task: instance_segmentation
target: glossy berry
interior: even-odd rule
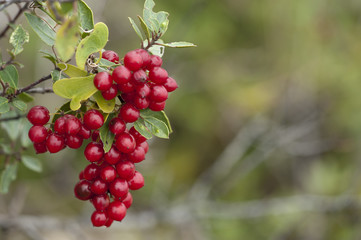
[[[144,149],[145,153],[147,153],[149,149],[149,146],[147,142],[145,141],[139,144],[139,146],[140,146]]]
[[[116,178],[117,174],[116,170],[111,166],[109,166],[102,168],[100,171],[100,176],[104,181],[108,183],[112,182]]]
[[[150,110],[155,111],[160,111],[164,110],[166,102],[167,101],[160,102],[150,101],[149,106],[148,106]]]
[[[144,160],[145,158],[145,152],[143,148],[139,146],[138,147],[137,146],[133,152],[129,154],[129,160],[135,163],[138,163]]]
[[[99,129],[104,123],[104,119],[103,115],[97,110],[93,109],[92,110],[88,110],[84,115],[84,125],[89,129]]]
[[[125,217],[127,209],[126,208],[124,204],[120,201],[115,200],[115,201],[112,202],[107,209],[107,213],[109,218],[114,219],[112,220],[120,221]]]
[[[162,65],[162,61],[161,57],[160,57],[156,55],[151,55],[150,57],[150,61],[147,67],[147,69],[151,69],[155,67],[161,67]]]
[[[143,62],[143,63],[142,67],[144,68],[148,66],[150,62],[150,56],[148,52],[146,50],[142,49],[136,49],[135,51],[139,54],[141,55]]]
[[[150,102],[148,98],[142,98],[138,96],[137,95],[134,99],[133,103],[136,108],[142,110],[140,109],[144,109],[148,108]]]
[[[163,85],[165,87],[168,92],[172,92],[178,88],[178,84],[177,83],[173,78],[169,77],[168,77],[166,81]]]
[[[44,125],[49,121],[50,117],[48,109],[42,106],[33,106],[29,111],[27,115],[27,119],[29,120],[31,124],[36,125]]]
[[[73,149],[77,149],[81,147],[83,142],[83,138],[81,136],[75,135],[68,135],[66,138],[66,143],[68,147]]]
[[[119,66],[115,68],[112,74],[112,77],[114,81],[118,84],[123,84],[127,83],[131,80],[132,76],[132,74],[130,70],[124,66]]]
[[[116,178],[114,181],[109,184],[109,190],[112,195],[116,198],[120,198],[125,197],[129,190],[127,181],[124,179],[120,178]]]
[[[121,91],[123,93],[132,93],[130,92],[134,91],[135,87],[133,83],[131,82],[127,82],[129,83],[119,84],[118,83],[118,87],[117,85],[119,91]]]
[[[84,178],[84,171],[81,171],[78,176],[79,180],[83,180]]]
[[[133,202],[133,198],[130,192],[129,191],[125,198],[122,200],[122,202],[125,206],[127,209],[131,206]]]
[[[110,200],[108,195],[107,194],[103,194],[101,195],[97,195],[92,197],[91,201],[96,210],[101,211],[105,210],[109,205],[110,204]]]
[[[110,121],[109,125],[109,129],[113,134],[117,135],[125,131],[126,127],[126,123],[120,118],[114,118]]]
[[[129,189],[133,190],[137,190],[143,187],[144,185],[144,179],[141,173],[137,171],[135,171],[135,173],[133,177],[128,181],[128,185]]]
[[[87,165],[83,171],[83,175],[84,179],[91,181],[98,177],[100,173],[100,169],[99,166],[93,163],[92,163],[88,165]]]
[[[94,227],[100,227],[105,225],[108,219],[108,217],[106,213],[101,211],[95,210],[97,211],[94,211],[91,217],[91,221]]]
[[[95,132],[94,130],[91,136],[92,140],[92,141],[96,142],[100,140],[100,137],[99,130],[95,130]]]
[[[139,144],[147,140],[144,136],[139,133],[134,127],[134,125],[131,129],[130,127],[129,133],[135,138],[137,144]]]
[[[48,135],[48,133],[47,129],[43,126],[32,126],[29,130],[28,135],[30,139],[33,143],[40,143],[45,141]]]
[[[135,88],[136,93],[139,97],[144,98],[148,96],[149,96],[149,95],[151,91],[150,87],[146,84],[142,83],[144,84],[137,85]]]
[[[117,147],[112,146],[110,150],[106,153],[105,152],[104,159],[105,161],[110,164],[114,165],[118,163],[119,162],[121,158],[121,153],[115,148]]]
[[[59,134],[61,135],[66,133],[65,124],[66,126],[67,117],[69,116],[62,116],[58,118],[54,123],[54,131]]]
[[[139,119],[140,114],[139,110],[133,105],[129,103],[126,103],[121,107],[119,116],[126,122],[131,123],[137,121],[138,117]]]
[[[118,89],[116,84],[112,84],[112,86],[107,90],[102,92],[102,95],[105,100],[110,100],[114,99],[117,95],[118,93]]]
[[[65,139],[61,136],[55,133],[50,133],[52,134],[49,134],[46,140],[46,144],[47,148],[50,153],[54,153],[58,152],[64,148],[65,146]]]
[[[45,142],[38,143],[34,143],[33,146],[35,150],[36,154],[39,154],[47,152],[46,142],[44,141]]]
[[[106,72],[100,72],[96,74],[93,81],[96,88],[101,91],[105,91],[109,89],[112,85],[113,80],[110,74]]]
[[[133,152],[136,146],[136,142],[133,136],[128,133],[123,132],[125,133],[120,134],[116,140],[115,144],[118,150],[123,153],[129,153]]]
[[[127,180],[131,179],[134,176],[135,172],[135,167],[134,163],[126,160],[127,161],[122,161],[117,164],[116,166],[116,170],[119,175],[119,177]]]
[[[78,119],[74,116],[70,115],[66,120],[65,126],[65,130],[66,134],[70,135],[74,135],[78,133],[80,130],[82,125],[79,119]]]
[[[168,77],[168,74],[166,70],[160,67],[153,67],[149,72],[149,80],[156,84],[164,84],[166,81]]]
[[[84,154],[87,160],[91,162],[97,162],[102,159],[102,158],[104,154],[104,150],[102,144],[97,142],[90,142],[86,147],[84,151]]]
[[[113,51],[109,50],[107,50],[102,53],[102,58],[114,63],[118,63],[119,61],[119,57],[117,53]]]
[[[105,181],[100,178],[96,178],[98,179],[95,179],[92,183],[90,187],[91,192],[95,194],[102,195],[100,194],[105,194],[107,192],[108,188],[108,187]]]
[[[168,92],[164,86],[160,85],[156,85],[152,87],[150,94],[150,100],[156,102],[163,102],[167,100],[168,96]]]
[[[135,92],[133,91],[129,93],[123,93],[121,96],[125,103],[133,103],[134,99],[136,96]]]
[[[133,75],[133,82],[136,84],[144,84],[146,81],[148,77],[147,76],[146,72],[144,70],[140,69],[140,70],[134,72]]]
[[[84,139],[89,139],[91,135],[91,131],[84,126],[82,124],[80,131],[78,133],[79,137],[80,136]]]
[[[91,189],[90,191],[90,186],[91,186],[90,182],[86,180],[81,180],[76,184],[74,189],[74,193],[77,198],[81,200],[87,200],[91,198],[92,194]]]
[[[129,51],[124,57],[124,64],[128,69],[132,71],[136,71],[141,68],[143,64],[143,60],[141,55],[135,51]]]

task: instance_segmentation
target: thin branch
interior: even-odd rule
[[[27,93],[40,94],[52,93],[54,92],[52,88],[48,87],[50,88],[33,88],[27,91]]]
[[[26,3],[25,5],[18,10],[18,12],[14,18],[10,21],[9,22],[5,28],[0,34],[0,38],[4,37],[7,31],[11,28],[11,24],[14,24],[19,17],[21,16],[24,11],[26,11],[29,5],[29,3]],[[8,2],[10,1],[6,1],[4,2]],[[0,3],[1,5],[1,1]]]
[[[23,88],[17,90],[17,93],[16,91],[15,96],[28,91],[37,85],[43,82],[52,78],[50,73],[49,75],[48,75],[44,77],[43,77],[37,81]]]

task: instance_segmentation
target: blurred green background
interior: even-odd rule
[[[134,202],[125,219],[108,229],[91,228],[90,218],[92,205],[73,198],[73,187],[81,170],[87,163],[81,151],[67,150],[54,155],[47,154],[39,156],[44,164],[44,172],[37,175],[21,165],[17,181],[13,183],[9,194],[0,196],[0,227],[11,217],[18,221],[18,228],[1,228],[0,239],[121,239],[160,239],[285,240],[336,240],[361,239],[360,216],[361,164],[360,160],[361,124],[361,2],[353,0],[306,0],[300,1],[278,0],[190,0],[176,1],[156,0],[156,11],[164,10],[170,13],[170,26],[164,38],[166,42],[183,40],[195,43],[199,47],[188,49],[167,49],[164,58],[164,66],[181,87],[168,98],[166,110],[175,131],[168,140],[153,139],[150,143],[150,150],[145,161],[137,167],[145,177],[146,184],[144,188],[134,193]],[[88,0],[97,21],[104,21],[111,30],[107,47],[123,55],[128,51],[139,47],[139,41],[127,18],[141,14],[143,1],[110,0],[106,1]],[[37,52],[43,45],[22,17],[20,21],[30,31],[30,39],[19,59],[25,66],[19,73],[23,86],[48,74],[53,66]],[[55,95],[36,95],[36,103],[47,107],[53,112],[64,101]],[[8,44],[6,39],[0,42],[4,54]]]

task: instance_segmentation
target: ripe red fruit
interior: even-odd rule
[[[108,188],[108,187],[105,181],[100,178],[96,178],[98,179],[95,179],[93,183],[91,184],[90,189],[92,193],[97,194],[99,195],[104,194],[107,192]]]
[[[129,153],[133,152],[136,146],[136,142],[133,136],[128,133],[123,132],[125,133],[120,134],[116,140],[115,144],[118,150],[123,153]]]
[[[99,166],[93,163],[92,163],[88,165],[87,165],[83,171],[83,176],[85,179],[90,181],[93,180],[98,177],[100,173],[100,169]]]
[[[155,67],[161,67],[162,65],[162,58],[156,55],[151,55],[150,57],[150,61],[147,67],[148,70],[149,68],[149,70]]]
[[[123,84],[118,84],[118,86],[117,86],[119,91],[121,91],[123,93],[130,93],[134,91],[135,87],[133,83],[132,82],[128,82]]]
[[[108,217],[106,213],[104,212],[98,211],[94,211],[91,217],[91,220],[94,227],[100,227],[105,225],[108,219]]]
[[[84,126],[82,124],[80,131],[78,133],[79,137],[80,136],[84,139],[89,139],[91,135],[91,131]]]
[[[105,91],[109,89],[112,85],[113,80],[110,74],[106,72],[100,72],[96,74],[94,78],[94,85],[97,89],[101,91]]]
[[[33,106],[29,111],[27,115],[27,119],[29,120],[31,124],[36,125],[44,125],[49,121],[50,117],[48,109],[42,106]]]
[[[150,102],[148,98],[142,98],[138,96],[137,95],[134,99],[133,103],[136,108],[139,109],[146,109],[149,105]]]
[[[151,91],[150,87],[146,84],[142,83],[144,84],[137,85],[135,88],[136,93],[139,97],[143,98],[147,97],[150,93]]]
[[[124,64],[128,69],[132,71],[136,71],[141,68],[143,64],[143,60],[141,55],[135,51],[131,51],[127,53],[124,58]]]
[[[92,110],[88,110],[84,115],[84,125],[89,129],[99,129],[104,123],[104,119],[103,115],[97,110],[93,109]]]
[[[112,146],[110,150],[106,153],[105,152],[104,159],[105,161],[110,164],[114,165],[119,162],[119,161],[121,158],[121,153],[117,150],[115,146]]]
[[[130,70],[124,66],[119,66],[115,68],[112,74],[112,77],[115,82],[119,84],[123,84],[128,83],[131,79],[132,75]]]
[[[46,144],[47,148],[50,153],[54,153],[58,152],[64,148],[65,146],[65,141],[63,137],[55,133],[50,133],[52,134],[49,134],[46,140]]]
[[[66,133],[65,124],[66,124],[67,116],[65,115],[66,116],[62,116],[57,119],[54,123],[54,130],[55,132],[60,134],[61,135]]]
[[[114,219],[112,220],[120,221],[125,217],[127,209],[126,208],[124,204],[120,201],[115,200],[115,201],[112,202],[107,209],[107,213],[109,218]]]
[[[136,170],[134,175],[128,182],[129,189],[133,190],[137,190],[143,187],[144,185],[144,179],[141,173],[137,171]]]
[[[153,67],[149,72],[149,80],[157,84],[164,84],[166,81],[168,77],[168,74],[166,70],[160,67]]]
[[[103,194],[101,195],[97,195],[93,197],[91,201],[93,204],[96,210],[101,211],[105,210],[109,205],[110,204],[110,200],[108,195],[107,194]]]
[[[28,135],[30,139],[33,143],[40,143],[45,141],[48,135],[48,133],[47,129],[43,126],[32,126],[29,130]]]
[[[160,111],[164,110],[166,102],[167,101],[160,102],[150,101],[149,106],[148,106],[150,110],[155,111]]]
[[[127,180],[131,179],[134,176],[135,172],[135,167],[134,163],[126,160],[119,162],[116,166],[116,170],[119,175],[119,177]]]
[[[156,102],[163,102],[167,100],[168,96],[168,92],[164,86],[160,85],[156,85],[152,87],[150,94],[150,100]]]
[[[114,118],[110,121],[109,125],[109,129],[113,134],[117,135],[125,131],[126,127],[126,125],[124,121],[120,118]]]
[[[140,69],[140,70],[134,72],[133,75],[133,82],[136,84],[144,84],[146,81],[148,77],[147,76],[146,72],[144,70]]]
[[[123,197],[127,194],[129,190],[127,181],[124,179],[120,178],[116,178],[114,181],[109,184],[109,190],[112,195],[116,198],[120,198],[119,199]]]
[[[38,143],[34,143],[33,146],[35,150],[36,154],[39,154],[47,152],[46,144],[45,140],[44,142]]]
[[[129,133],[135,138],[137,144],[139,144],[147,140],[144,136],[139,133],[134,127],[134,125],[131,129],[130,127]]]
[[[102,53],[102,58],[114,63],[118,63],[119,61],[119,57],[117,53],[113,51],[109,50],[107,50]]]
[[[84,171],[81,171],[78,176],[79,180],[83,180],[84,178]]]
[[[130,192],[129,191],[125,198],[122,200],[122,202],[125,206],[127,209],[132,205],[133,201],[133,200],[132,196]]]
[[[104,150],[102,144],[97,142],[90,142],[86,147],[84,151],[84,154],[87,160],[91,162],[97,162],[101,160],[104,154]]]
[[[91,189],[90,191],[90,186],[91,186],[90,182],[86,180],[81,180],[76,184],[74,189],[74,193],[76,197],[77,198],[81,200],[87,200],[91,198],[92,194]]]
[[[75,135],[68,135],[66,138],[66,142],[67,146],[73,149],[77,149],[81,147],[83,142],[83,138],[81,136]]]
[[[108,219],[106,223],[105,224],[105,225],[107,228],[111,226],[114,220],[108,217]]]
[[[111,166],[109,166],[102,168],[100,171],[100,176],[104,181],[108,183],[112,182],[116,178],[117,174],[115,169]]]
[[[102,92],[102,95],[105,100],[110,100],[114,99],[117,95],[118,93],[118,89],[116,84],[112,84],[112,86],[107,90]]]
[[[149,148],[149,144],[145,141],[139,144],[139,146],[143,148],[146,154],[148,152]]]
[[[142,68],[143,66],[143,68],[147,67],[150,62],[150,56],[148,52],[146,50],[142,49],[136,49],[135,51],[139,54],[141,55],[143,62]]]
[[[140,114],[139,110],[133,105],[129,103],[126,103],[121,107],[119,116],[126,122],[131,123],[137,121],[138,117],[139,119]]]
[[[66,120],[65,126],[65,130],[66,134],[70,135],[74,135],[78,133],[80,130],[82,125],[79,119],[72,115],[70,115]]]
[[[95,132],[94,130],[91,136],[92,140],[92,141],[97,142],[98,142],[100,138],[99,134],[99,130],[95,130]]]
[[[177,89],[178,88],[178,84],[177,83],[173,78],[169,77],[168,77],[166,81],[163,85],[169,93],[170,92],[171,92]]]
[[[137,146],[133,152],[129,154],[129,160],[135,163],[138,163],[144,160],[145,158],[145,152],[143,148],[139,146],[138,147]]]

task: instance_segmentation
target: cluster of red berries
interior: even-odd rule
[[[121,98],[122,104],[116,117],[109,121],[109,131],[115,135],[113,144],[108,152],[104,152],[103,144],[99,135],[99,129],[104,125],[104,118],[100,111],[91,109],[84,113],[78,113],[80,117],[64,113],[48,128],[44,127],[50,119],[49,110],[42,106],[36,106],[30,109],[27,118],[33,125],[29,131],[29,138],[33,143],[36,153],[44,153],[48,151],[53,154],[67,147],[76,149],[81,147],[85,138],[93,140],[85,146],[84,155],[90,163],[79,175],[80,181],[75,185],[74,192],[76,197],[81,200],[89,200],[96,207],[91,217],[92,224],[97,227],[104,226],[109,227],[114,220],[120,221],[125,217],[127,209],[131,206],[133,199],[129,190],[136,190],[144,187],[144,179],[140,172],[136,171],[135,164],[144,160],[149,147],[145,137],[140,134],[133,126],[129,125],[137,120],[140,116],[140,110],[148,108],[154,111],[160,111],[164,109],[168,94],[178,87],[176,81],[168,75],[167,71],[161,68],[162,60],[159,56],[151,55],[142,48],[126,53],[124,60],[124,65],[117,66],[112,72],[98,72],[94,78],[94,84],[106,100],[110,100],[118,96]],[[114,51],[106,51],[101,55],[104,59],[119,64],[119,57]]]

